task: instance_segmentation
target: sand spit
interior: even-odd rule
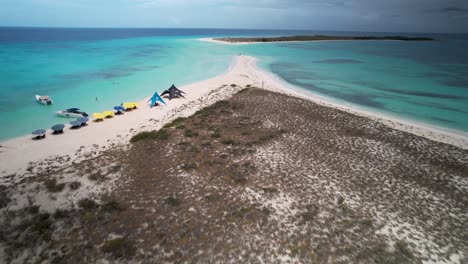
[[[179,118],[164,126],[162,130],[125,147],[125,152],[117,147],[102,151],[97,157],[75,163],[68,167],[50,167],[0,190],[1,224],[3,228],[0,238],[4,260],[14,263],[45,261],[59,263],[71,260],[84,263],[120,262],[125,263],[226,263],[230,262],[257,263],[461,263],[467,262],[468,250],[466,227],[468,202],[467,197],[468,151],[460,148],[389,128],[382,123],[298,98],[254,88],[240,90],[238,86],[226,86],[214,90],[209,97],[219,98],[225,90],[241,91],[228,100],[221,100],[187,118]]]
[[[187,99],[174,99],[165,107],[149,109],[142,99],[140,109],[101,123],[90,123],[88,127],[38,141],[25,137],[3,142],[0,151],[0,259],[12,263],[49,262],[60,263],[72,260],[84,263],[112,262],[165,263],[195,262],[306,263],[342,262],[347,263],[465,263],[468,256],[466,225],[468,202],[468,161],[467,138],[455,132],[389,119],[313,96],[283,83],[274,76],[257,68],[255,58],[239,55],[225,74],[180,88],[188,93]],[[129,139],[138,132],[158,130],[139,142],[130,145]]]
[[[431,126],[425,124],[360,109],[352,105],[346,105],[318,96],[286,83],[274,75],[260,69],[256,65],[256,59],[248,56],[237,56],[226,73],[210,79],[184,86],[180,88],[188,93],[187,100],[174,100],[166,107],[161,107],[150,109],[146,104],[148,97],[140,101],[140,109],[112,119],[99,123],[90,122],[89,126],[79,130],[71,131],[67,129],[65,134],[57,136],[48,135],[46,140],[32,142],[30,135],[2,142],[0,150],[0,184],[5,182],[5,177],[34,170],[30,165],[46,159],[52,160],[56,157],[68,156],[65,162],[69,163],[93,156],[105,149],[118,145],[126,144],[131,136],[143,130],[157,129],[174,117],[179,115],[186,116],[205,106],[223,98],[227,98],[232,94],[227,88],[224,92],[219,92],[219,97],[208,100],[207,95],[211,92],[222,87],[228,87],[232,84],[236,84],[242,87],[250,85],[310,100],[316,103],[370,118],[393,128],[437,141],[468,149],[468,134]]]

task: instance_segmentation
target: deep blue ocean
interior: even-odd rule
[[[54,112],[65,108],[78,107],[90,113],[98,111],[108,110],[124,101],[134,101],[150,95],[155,91],[161,91],[174,83],[178,86],[211,77],[226,71],[234,56],[240,53],[258,57],[260,66],[299,88],[346,103],[443,127],[468,132],[468,35],[446,35],[383,33],[265,30],[203,29],[78,29],[56,28],[0,28],[0,120],[4,125],[0,133],[0,140],[27,134],[38,128],[48,128],[56,123],[65,123],[69,121],[55,116]],[[429,36],[437,40],[430,42],[375,41],[354,41],[291,43],[275,43],[235,46],[197,41],[203,37],[307,35],[382,35]],[[53,96],[54,106],[48,107],[37,104],[34,99],[35,94]]]

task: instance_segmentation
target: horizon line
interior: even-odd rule
[[[49,29],[190,29],[213,30],[254,30],[273,31],[277,30],[294,31],[313,31],[324,32],[328,31],[335,32],[344,32],[367,33],[393,33],[416,34],[435,34],[458,35],[468,35],[468,32],[454,32],[450,33],[434,32],[409,32],[387,31],[368,31],[346,30],[329,30],[307,29],[290,29],[280,28],[276,29],[258,28],[221,28],[199,27],[102,27],[80,26],[4,26],[0,25],[0,29],[3,28],[26,28]]]

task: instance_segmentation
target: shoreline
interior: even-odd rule
[[[288,83],[273,73],[264,70],[255,65],[250,65],[253,69],[254,72],[260,73],[263,77],[271,82],[269,89],[273,88],[273,91],[286,93],[289,95],[309,100],[315,103],[333,108],[368,118],[374,121],[382,123],[391,128],[405,132],[411,133],[435,141],[456,146],[464,149],[468,149],[468,133],[461,131],[429,124],[420,121],[408,119],[387,113],[376,111],[372,111],[352,104],[334,100],[314,93]]]
[[[338,39],[334,40],[292,40],[282,41],[262,42],[245,41],[243,42],[231,42],[219,40],[212,38],[199,38],[196,40],[200,41],[214,43],[226,45],[247,45],[266,44],[270,44],[277,43],[275,44],[282,43],[299,43],[308,42],[306,43],[313,42],[321,43],[324,42],[333,42],[354,41],[363,41],[361,40],[342,40]],[[397,40],[377,40],[380,41],[399,41]],[[377,41],[375,40],[365,40],[368,41]]]
[[[330,107],[368,118],[386,125],[391,128],[421,136],[436,141],[453,145],[468,150],[468,134],[428,125],[420,122],[404,119],[370,111],[322,97],[289,84],[277,76],[258,67],[256,58],[248,56],[235,56],[227,72],[212,78],[183,86],[179,88],[187,93],[187,99],[175,99],[168,102],[168,106],[152,108],[147,107],[146,101],[149,97],[140,100],[140,109],[97,123],[90,121],[88,126],[77,130],[70,130],[67,125],[64,135],[52,135],[48,133],[46,139],[38,141],[31,140],[32,136],[23,136],[0,142],[3,146],[0,150],[0,183],[4,183],[8,175],[22,173],[27,171],[34,172],[35,168],[31,168],[33,164],[58,156],[69,156],[67,163],[72,163],[98,155],[100,151],[113,147],[126,144],[133,135],[142,131],[159,129],[166,123],[178,117],[187,117],[203,107],[210,105],[217,101],[227,98],[247,85],[261,87],[264,82],[264,89],[283,93],[308,100],[318,104]]]

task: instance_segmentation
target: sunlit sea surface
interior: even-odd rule
[[[276,43],[232,46],[198,41],[201,37],[231,36],[268,36],[312,34],[347,35],[389,35],[379,33],[261,30],[181,29],[61,29],[39,28],[0,28],[0,120],[3,126],[0,132],[0,140],[27,134],[38,128],[48,128],[57,123],[65,123],[71,121],[54,115],[55,111],[73,107],[77,107],[89,113],[111,109],[122,102],[138,100],[169,87],[173,83],[177,86],[208,78],[226,71],[234,56],[240,53],[258,57],[260,66],[299,88],[342,102],[354,104],[365,108],[468,133],[468,35],[430,35],[438,40],[430,42],[375,41],[353,41]],[[35,94],[53,96],[54,106],[42,106],[35,102]]]

